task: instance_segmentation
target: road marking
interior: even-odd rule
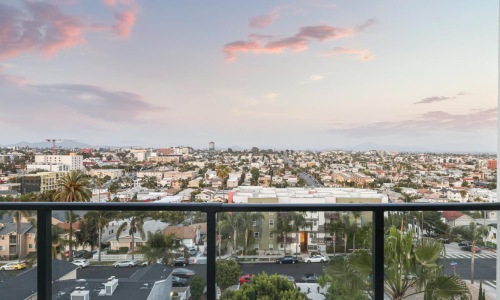
[[[472,254],[448,254],[447,253],[446,258],[471,258],[472,256]],[[496,258],[496,255],[494,254],[477,254],[476,253],[475,258],[487,258],[491,259],[492,258]]]
[[[496,289],[496,280],[483,280],[483,283]]]

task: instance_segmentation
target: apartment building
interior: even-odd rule
[[[75,153],[70,153],[70,155],[35,155],[35,162],[34,164],[36,168],[37,165],[43,166],[44,165],[64,165],[68,167],[68,171],[84,170],[83,161],[83,156]]]
[[[286,241],[276,233],[277,225],[281,213],[269,212],[264,212],[262,221],[255,223],[252,229],[255,240],[254,249],[267,253],[284,252],[291,253],[300,252],[305,253],[318,250],[325,253],[327,245],[332,244],[332,238],[327,229],[327,224],[331,222],[332,213],[320,211],[321,212],[302,212],[308,225],[300,229],[298,233],[294,232],[289,234]],[[231,192],[229,203],[296,203],[300,204],[337,203],[388,203],[388,196],[373,190],[350,188],[266,188],[258,186],[241,186]],[[372,212],[366,212],[361,214],[358,222],[359,226],[372,220]]]
[[[38,172],[40,173],[24,175],[20,177],[20,190],[21,194],[33,192],[43,192],[51,190],[57,189],[59,180],[68,172]]]
[[[89,171],[89,175],[91,176],[95,176],[105,178],[103,177],[109,176],[111,180],[123,177],[124,175],[124,170],[122,169],[93,169]]]
[[[17,225],[14,221],[10,223],[0,223],[0,257],[11,258],[17,255],[17,247],[18,243],[17,238]],[[25,220],[22,220],[20,234],[19,246],[21,249],[21,257],[25,257],[28,253],[36,251],[36,228],[30,223]]]

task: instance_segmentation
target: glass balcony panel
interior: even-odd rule
[[[355,253],[362,253],[367,260],[368,268],[372,268],[371,249],[373,236],[372,212],[309,212],[305,211],[275,212],[264,212],[223,212],[217,214],[217,256],[217,285],[225,300],[235,296],[230,293],[243,293],[237,290],[245,289],[245,285],[258,284],[263,277],[277,275],[280,279],[290,283],[290,288],[299,294],[314,299],[316,293],[319,298],[323,294],[334,297],[344,293],[352,295],[351,287],[355,286],[361,299],[369,299],[373,293],[371,274],[356,273],[350,264],[350,257]],[[335,272],[340,268],[344,268],[344,273]],[[276,280],[269,278],[265,280]]]
[[[206,284],[206,243],[207,223],[206,214],[197,212],[135,211],[73,211],[73,261],[69,261],[68,211],[54,211],[53,218],[62,221],[52,227],[53,262],[52,276],[53,284],[52,299],[69,299],[70,295],[94,298],[111,295],[125,299],[147,299],[153,295],[171,295],[173,299],[188,299],[192,282],[203,292]],[[100,255],[98,249],[99,227],[102,229]]]

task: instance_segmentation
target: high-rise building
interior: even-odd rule
[[[214,150],[215,148],[215,143],[213,142],[209,142],[209,150]]]

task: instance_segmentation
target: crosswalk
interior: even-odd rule
[[[471,253],[447,253],[445,257],[449,259],[454,258],[460,258],[465,259],[463,258],[468,258],[470,259],[472,255]],[[488,259],[496,258],[496,254],[492,253],[492,254],[487,253],[489,254],[475,254],[475,258],[490,258]]]

